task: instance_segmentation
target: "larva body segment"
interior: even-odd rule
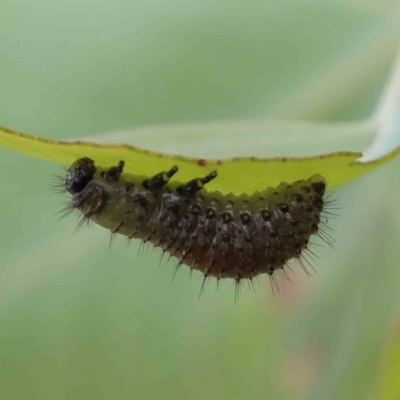
[[[246,278],[250,279],[264,273],[271,275],[277,270],[282,269],[291,258],[301,259],[302,252],[306,249],[311,235],[318,233],[321,215],[324,208],[325,179],[317,173],[308,179],[289,184],[283,183],[276,187],[249,195],[223,195],[217,192],[208,192],[202,187],[217,176],[216,172],[182,185],[169,183],[169,179],[178,171],[177,166],[152,178],[134,177],[133,181],[126,181],[122,174],[123,162],[107,170],[96,168],[92,160],[85,158],[76,161],[68,170],[65,184],[72,197],[73,206],[81,211],[85,217],[115,233],[149,242],[176,257],[180,264],[187,264],[190,268],[202,271],[205,277],[232,278],[238,282]]]

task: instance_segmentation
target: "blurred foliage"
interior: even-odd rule
[[[337,249],[314,248],[320,258],[313,262],[319,274],[311,280],[295,265],[291,283],[280,282],[281,292],[273,298],[267,279],[261,278],[256,293],[244,288],[239,303],[234,307],[234,287],[227,282],[218,290],[210,283],[199,302],[200,280],[182,271],[171,284],[174,261],[158,266],[158,251],[137,258],[137,243],[127,248],[121,239],[108,251],[108,233],[99,227],[73,235],[74,220],[56,221],[62,199],[47,196],[52,174],[60,172],[57,166],[0,149],[1,208],[0,317],[0,395],[6,399],[108,399],[112,398],[241,399],[393,399],[399,396],[394,386],[397,340],[388,341],[399,318],[399,284],[398,252],[400,213],[397,209],[400,187],[398,180],[399,158],[336,192],[342,207],[339,217],[332,222]],[[2,2],[0,97],[1,125],[55,139],[67,139],[146,124],[232,119],[307,119],[322,122],[363,120],[372,112],[389,70],[399,35],[400,1],[269,0],[231,1],[94,1],[6,0]],[[150,149],[203,157],[247,156],[249,136],[236,133],[231,142],[215,124],[213,133],[153,135]],[[322,129],[316,133],[318,152],[363,149],[374,133],[361,129],[349,135]],[[265,156],[310,155],[310,137],[292,138],[285,132],[272,143]],[[146,141],[143,131],[126,131],[97,138],[117,143],[126,142],[138,146]],[[262,141],[262,130],[253,129]]]

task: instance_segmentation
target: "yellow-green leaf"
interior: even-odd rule
[[[385,356],[383,364],[380,386],[376,398],[382,400],[396,400],[400,398],[400,383],[399,379],[400,363],[400,348],[399,333],[398,326],[393,335],[391,335],[388,345],[385,349]]]
[[[17,132],[4,128],[0,128],[0,146],[28,155],[62,164],[69,164],[80,157],[86,156],[95,160],[96,164],[104,167],[115,165],[120,159],[125,161],[125,172],[137,175],[151,175],[170,168],[174,164],[178,165],[180,169],[176,179],[180,181],[186,181],[206,174],[214,169],[218,170],[219,178],[208,185],[208,190],[217,190],[223,193],[231,192],[236,194],[249,193],[269,187],[278,185],[282,181],[290,182],[306,178],[315,173],[323,175],[331,188],[344,184],[378,167],[398,154],[399,148],[381,158],[370,162],[363,163],[355,161],[363,155],[359,152],[338,152],[309,157],[278,157],[272,158],[244,157],[224,159],[202,159],[159,153],[126,145],[104,145],[81,141],[71,142],[64,142],[54,141]]]

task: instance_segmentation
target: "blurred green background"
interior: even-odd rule
[[[127,247],[121,238],[108,250],[109,233],[98,227],[73,235],[75,221],[71,218],[59,222],[55,213],[61,209],[62,196],[48,196],[51,176],[61,172],[58,166],[0,149],[1,212],[0,303],[0,398],[5,399],[221,399],[379,399],[384,372],[383,363],[388,342],[399,320],[400,267],[398,254],[400,237],[399,178],[400,159],[335,192],[343,209],[332,223],[337,249],[315,248],[320,258],[313,263],[319,274],[309,280],[297,265],[291,277],[293,285],[280,281],[281,293],[273,298],[267,278],[261,277],[254,292],[244,286],[239,303],[234,305],[234,286],[225,282],[217,293],[216,284],[208,283],[204,296],[198,301],[201,280],[197,274],[191,281],[183,269],[171,283],[174,262],[158,264],[158,251],[137,257],[138,242]],[[2,0],[0,7],[0,125],[53,139],[68,139],[121,130],[107,140],[138,143],[126,129],[145,125],[224,120],[269,120],[353,121],[366,119],[373,111],[389,73],[400,37],[400,1],[278,0],[223,1],[99,0]],[[203,152],[241,155],[242,148],[263,152],[251,134],[237,133],[230,147],[215,128],[210,135],[204,127]],[[192,140],[190,126],[184,136],[162,135],[150,144],[160,150],[195,153],[199,139]],[[325,150],[363,150],[372,138],[372,132],[336,138],[331,130]],[[302,140],[276,140],[265,155],[309,154],[313,139],[305,136]],[[236,125],[221,123],[221,131]]]

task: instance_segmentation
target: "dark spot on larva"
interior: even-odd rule
[[[222,165],[223,163],[223,161],[221,160],[217,160],[217,165]]]
[[[319,197],[315,197],[313,200],[313,205],[317,207],[318,208],[320,209],[318,210],[322,210],[323,204],[323,199]]]
[[[282,204],[279,205],[280,211],[284,212],[282,213],[287,213],[289,210],[289,208],[287,204],[282,203]]]
[[[248,234],[246,234],[244,238],[246,242],[250,243],[250,241],[251,243],[253,239],[252,235]]]
[[[299,203],[303,202],[304,199],[302,195],[300,194],[294,194],[293,197],[294,200]]]
[[[190,208],[190,211],[192,215],[199,215],[201,211],[201,207],[197,204],[193,204]]]
[[[197,161],[198,165],[203,166],[205,166],[207,163],[205,159],[200,159]]]
[[[209,219],[215,218],[216,214],[216,212],[214,208],[208,207],[206,210],[206,218]]]
[[[131,190],[134,186],[134,184],[132,183],[127,183],[124,188],[124,191],[127,192],[131,191]]]
[[[266,209],[262,209],[261,211],[260,209],[260,213],[264,221],[269,221],[271,219],[271,215],[270,211]]]
[[[314,233],[318,231],[318,225],[316,223],[312,223],[311,225],[311,229],[312,233]]]
[[[315,182],[311,184],[312,188],[316,194],[317,193],[319,196],[323,196],[325,192],[326,186],[326,184],[325,183],[321,181],[322,182]]]
[[[133,203],[135,203],[139,205],[144,208],[147,208],[149,205],[149,201],[142,195],[137,193],[132,199]]]
[[[171,201],[172,202],[168,202],[165,206],[165,208],[171,211],[175,214],[179,214],[180,210],[180,209],[179,205],[175,202]]]
[[[269,233],[272,238],[276,237],[278,234],[276,230],[272,229],[271,229]]]
[[[241,212],[240,214],[240,218],[243,224],[245,224],[245,225],[250,223],[251,221],[251,216],[249,212]]]
[[[226,242],[228,242],[230,239],[230,235],[227,233],[223,233],[222,236],[222,240]]]
[[[303,192],[309,194],[311,191],[310,187],[306,186],[302,186],[301,189]]]
[[[230,223],[233,219],[233,217],[231,212],[223,212],[222,215],[222,221],[225,223]]]

